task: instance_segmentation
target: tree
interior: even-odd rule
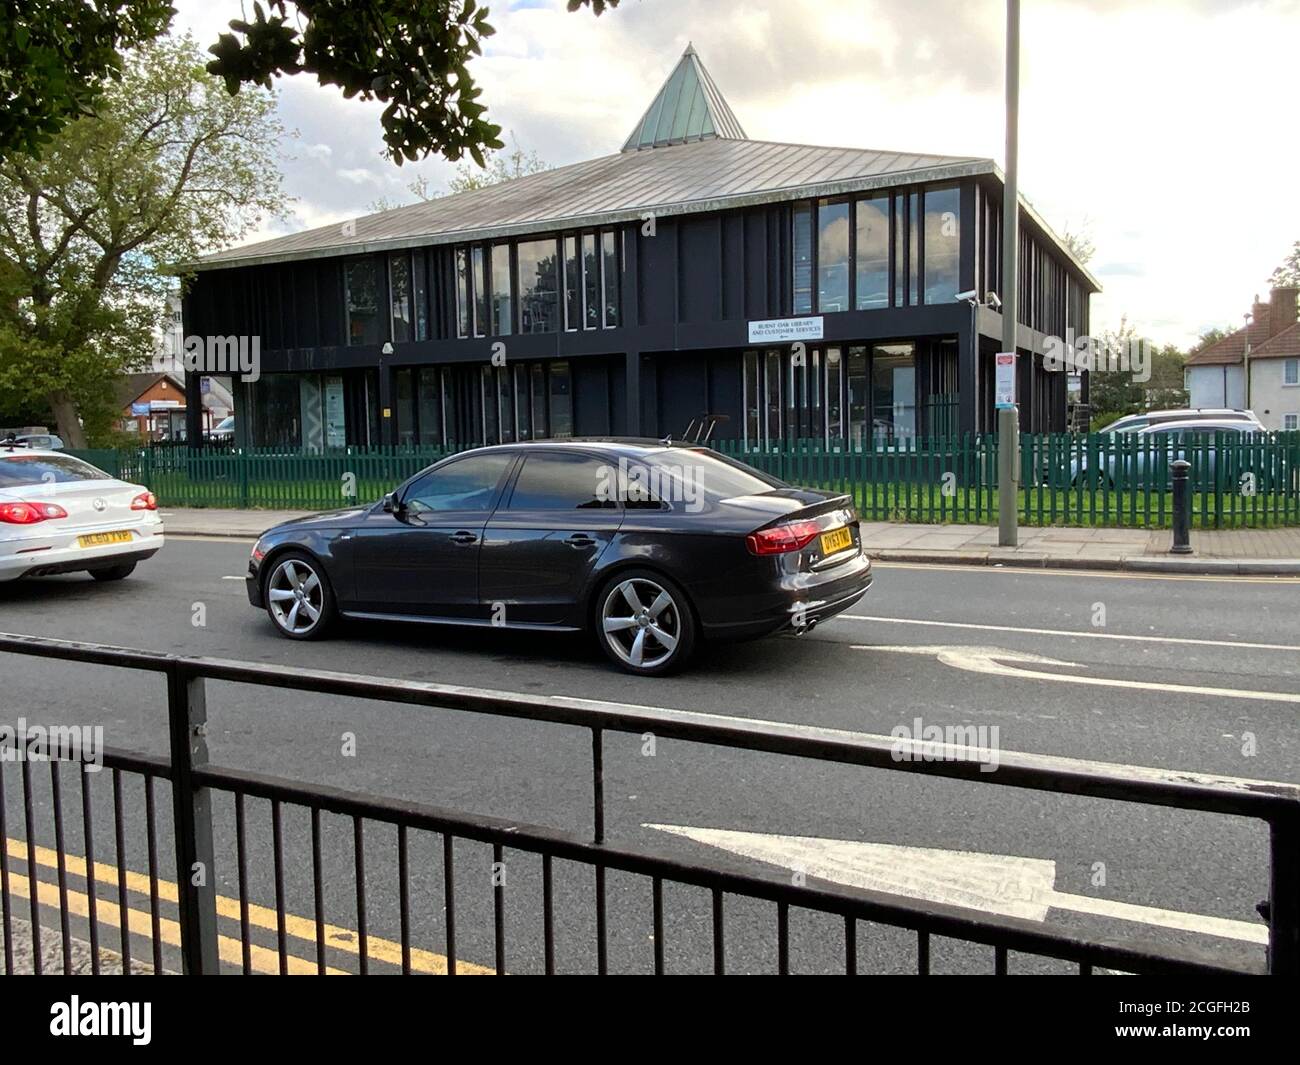
[[[454,162],[467,155],[483,166],[486,151],[500,148],[499,127],[489,122],[468,65],[494,30],[486,20],[488,11],[473,0],[271,0],[253,4],[252,19],[236,18],[210,49],[209,72],[221,77],[233,96],[245,85],[271,86],[273,76],[313,74],[321,84],[339,87],[346,98],[378,99],[388,105],[380,117],[389,156],[398,163],[438,153]],[[107,80],[121,75],[121,55],[165,33],[175,12],[169,0],[43,0],[39,3],[0,4],[0,159],[17,150],[32,153],[71,120],[96,105]],[[567,0],[571,13],[587,5],[598,17],[620,0]],[[243,10],[242,0],[224,0],[232,10]]]
[[[1085,218],[1076,230],[1068,221],[1064,230],[1061,235],[1061,241],[1079,262],[1085,266],[1094,257],[1096,250],[1095,245],[1091,237],[1092,224],[1090,219]]]
[[[122,65],[121,51],[131,49],[165,32],[175,12],[168,0],[59,0],[55,2],[0,5],[0,159],[15,151],[34,154],[71,119],[91,112],[107,81],[121,79]]]
[[[49,405],[61,436],[72,446],[83,446],[111,418],[110,382],[122,372],[146,365],[164,316],[168,265],[191,261],[205,251],[237,241],[264,215],[283,210],[275,146],[283,131],[274,117],[274,98],[260,93],[231,97],[218,80],[204,73],[202,52],[192,39],[161,39],[137,51],[125,63],[121,79],[105,88],[96,116],[72,121],[35,160],[20,153],[0,161],[0,393],[18,403]]]
[[[1300,286],[1300,241],[1297,241],[1289,254],[1280,266],[1275,270],[1270,279],[1270,285],[1275,288],[1284,287]]]
[[[470,60],[481,53],[483,40],[495,33],[477,0],[268,0],[270,15],[256,2],[252,21],[235,20],[210,50],[216,57],[207,68],[224,79],[233,95],[245,84],[271,85],[272,75],[314,74],[321,84],[339,86],[347,98],[377,99],[387,104],[381,118],[388,155],[399,164],[438,152],[454,162],[466,154],[483,167],[486,150],[501,149],[500,127],[485,120],[486,109],[467,67]],[[589,5],[597,17],[620,0],[568,0],[570,12]],[[302,26],[288,19],[291,6]]]

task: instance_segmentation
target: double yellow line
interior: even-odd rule
[[[128,906],[124,913],[117,903],[96,895],[97,923],[121,929],[125,918],[128,933],[151,941],[153,933],[153,913]],[[360,957],[360,940],[355,930],[327,923],[323,925],[325,947]],[[367,936],[367,960],[401,967],[402,944],[371,935]],[[438,975],[447,973],[447,958],[441,954],[410,947],[410,965],[413,972]],[[287,913],[284,919],[286,937],[316,946],[316,922],[310,919]],[[254,971],[271,974],[280,973],[279,951],[249,944],[250,964]],[[249,927],[278,933],[277,911],[251,903],[248,908]],[[218,949],[222,962],[242,966],[244,948],[240,939],[219,934]],[[35,894],[40,905],[60,910],[63,904],[57,884],[38,877]],[[17,873],[10,862],[10,899],[5,901],[13,913],[13,899],[31,899],[30,877]],[[150,876],[127,870],[124,879],[129,891],[153,898],[153,886]],[[179,922],[160,915],[158,925],[161,942],[177,948],[181,943]],[[89,900],[86,893],[69,888],[66,892],[68,913],[89,919]],[[238,899],[216,896],[217,916],[238,923],[241,919],[241,905]],[[316,960],[287,953],[286,970],[291,974],[310,974],[318,972]],[[117,867],[95,861],[93,880],[116,889],[120,881]],[[59,864],[58,852],[38,845],[32,849],[36,866],[57,871]],[[29,869],[27,845],[19,839],[5,839],[7,855]],[[64,854],[63,861],[67,874],[87,879],[87,861],[78,855]],[[177,904],[179,895],[175,882],[158,879],[157,901]],[[457,959],[457,974],[480,975],[492,974],[492,969]],[[345,975],[346,970],[326,966],[326,974]]]

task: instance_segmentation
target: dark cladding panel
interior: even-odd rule
[[[341,268],[339,260],[328,260],[315,263],[317,303],[319,310],[320,334],[320,345],[328,347],[343,346],[344,340]]]
[[[700,218],[683,218],[680,223],[679,263],[681,276],[680,299],[680,322],[706,322],[719,320],[721,316],[722,265],[721,260],[720,217],[713,216]]]
[[[610,434],[615,435],[626,435],[628,430],[626,383],[626,360],[621,355],[607,363],[608,373]]]
[[[721,216],[722,236],[721,248],[722,266],[722,318],[728,320],[744,319],[745,312],[745,216],[738,212],[730,212]]]
[[[753,320],[771,317],[769,275],[767,263],[768,253],[768,239],[767,212],[763,210],[751,210],[744,215],[744,265],[745,297],[744,317]]]
[[[708,414],[724,416],[726,420],[719,420],[714,429],[712,439],[732,439],[740,437],[743,427],[743,403],[742,356],[737,353],[727,353],[707,357],[709,396]]]
[[[314,263],[300,262],[292,265],[292,300],[291,314],[294,327],[294,346],[299,348],[320,346],[319,313],[317,306]]]
[[[609,399],[609,378],[606,365],[603,360],[578,359],[570,362],[573,384],[574,436],[602,436],[611,434]]]
[[[677,223],[671,220],[657,219],[655,235],[639,235],[636,242],[638,260],[639,296],[639,320],[643,322],[670,322],[674,320],[676,275],[673,249],[676,241]]]
[[[707,368],[703,355],[690,354],[683,356],[665,356],[657,362],[657,392],[658,434],[670,434],[676,438],[681,438],[691,422],[707,412],[708,394]]]

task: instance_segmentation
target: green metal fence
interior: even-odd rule
[[[1254,528],[1300,524],[1300,432],[1249,435],[1230,433],[1176,436],[1024,434],[1018,504],[1022,524],[1159,528],[1172,523],[1171,462],[1182,457],[1191,463],[1193,525],[1203,528]],[[165,506],[262,508],[316,510],[375,500],[415,472],[462,448],[354,448],[321,452],[287,452],[283,449],[224,450],[172,448],[74,452],[119,478],[148,486]],[[851,493],[864,519],[995,524],[998,504],[996,436],[967,434],[882,443],[863,449],[828,448],[822,441],[801,440],[755,451],[736,441],[714,441],[717,450],[794,483]]]

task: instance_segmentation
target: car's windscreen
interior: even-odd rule
[[[107,473],[87,463],[68,455],[35,455],[16,454],[12,455],[0,455],[0,488],[17,487],[40,484],[112,479]]]
[[[661,485],[674,487],[668,491],[660,490],[659,497],[692,498],[691,492],[722,499],[762,494],[789,486],[785,482],[748,466],[712,452],[692,449],[674,449],[652,454],[646,458]]]

